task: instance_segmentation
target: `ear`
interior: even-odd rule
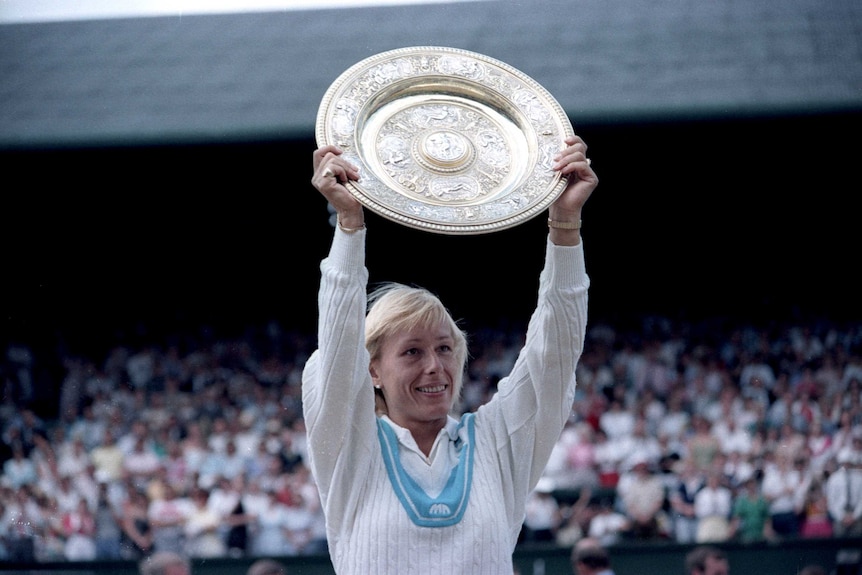
[[[372,361],[369,365],[369,372],[373,381],[374,381],[376,387],[377,385],[379,377],[379,376],[375,363],[377,362]]]

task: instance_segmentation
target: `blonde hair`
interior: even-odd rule
[[[368,310],[365,326],[365,344],[372,360],[377,359],[385,342],[391,335],[419,327],[429,327],[443,324],[449,328],[454,342],[453,349],[456,361],[462,367],[455,375],[453,398],[457,401],[460,397],[468,354],[467,337],[437,296],[426,289],[390,282],[381,285],[371,292],[368,299]],[[382,391],[375,388],[377,414],[388,413]]]

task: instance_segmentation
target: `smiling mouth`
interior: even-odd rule
[[[436,386],[424,387],[417,388],[417,391],[424,393],[437,393],[441,392],[445,390],[447,386],[445,385],[440,385]]]

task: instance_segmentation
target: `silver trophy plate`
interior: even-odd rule
[[[344,158],[360,168],[360,180],[344,184],[363,205],[386,218],[414,228],[449,235],[481,234],[513,227],[541,213],[564,189],[568,179],[552,169],[554,155],[564,147],[564,139],[575,131],[559,103],[533,79],[501,61],[476,53],[448,47],[411,47],[379,53],[350,67],[331,84],[320,104],[316,124],[317,145],[333,144],[343,149]]]

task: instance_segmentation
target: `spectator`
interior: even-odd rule
[[[228,554],[232,556],[242,556],[246,554],[248,537],[247,526],[253,520],[245,511],[242,501],[242,495],[245,483],[245,476],[241,474],[232,480],[225,477],[220,477],[216,485],[209,494],[208,506],[219,516],[219,529],[222,539],[226,545]]]
[[[183,525],[184,532],[186,553],[191,557],[207,558],[222,557],[227,554],[226,543],[220,531],[222,523],[222,517],[212,508],[208,504],[210,496],[209,491],[203,488],[195,488],[192,493],[191,500],[193,507],[189,512]]]
[[[691,414],[685,403],[685,390],[681,387],[677,387],[672,390],[667,399],[667,405],[666,412],[658,423],[657,434],[659,437],[664,436],[669,438],[669,445],[677,445],[683,441],[687,430],[690,424]]]
[[[781,455],[776,458],[776,465],[766,467],[762,482],[762,493],[770,505],[770,516],[774,533],[780,537],[796,537],[799,532],[799,514],[801,510],[801,500],[799,494],[800,489],[807,489],[807,485],[803,486],[803,477],[800,471],[794,467],[792,458],[787,455]]]
[[[127,495],[127,499],[123,501],[120,515],[121,539],[121,556],[128,560],[138,560],[151,553],[153,546],[153,537],[148,514],[148,501],[146,495],[141,491],[132,486]]]
[[[694,509],[697,520],[696,542],[700,543],[725,541],[729,535],[729,519],[732,508],[732,494],[729,488],[722,483],[722,474],[717,470],[713,470],[707,476],[707,484],[696,493],[694,503]]]
[[[193,504],[189,499],[178,494],[171,485],[165,483],[162,487],[162,494],[149,502],[148,515],[153,541],[154,551],[171,551],[182,554],[185,550],[185,525],[193,510]]]
[[[61,521],[64,544],[63,555],[67,561],[94,561],[97,557],[97,552],[95,536],[96,532],[96,524],[95,519],[85,499],[80,498],[74,510],[68,511],[62,515]]]
[[[751,452],[752,445],[752,441],[750,432],[738,423],[736,414],[732,413],[726,413],[723,418],[716,422],[713,426],[713,433],[719,440],[722,452],[728,455],[733,452],[747,454]]]
[[[122,531],[120,526],[121,520],[119,514],[110,500],[107,483],[100,483],[96,507],[94,512],[96,557],[97,560],[121,560],[121,537]]]
[[[740,487],[733,501],[729,531],[729,537],[745,543],[757,542],[772,539],[773,535],[769,509],[769,503],[762,495],[756,477],[750,477]]]
[[[721,448],[720,442],[712,433],[712,423],[702,415],[697,414],[692,418],[693,432],[688,438],[686,442],[686,452],[696,463],[698,470],[706,473],[711,467],[716,454],[720,452]]]
[[[191,563],[188,558],[178,553],[169,551],[158,551],[142,559],[139,563],[139,575],[191,575]]]
[[[696,538],[698,519],[695,512],[695,495],[705,484],[704,475],[698,470],[693,458],[684,458],[676,467],[678,480],[676,486],[669,491],[668,498],[670,506],[674,537],[675,541],[682,544],[694,542]]]
[[[247,570],[245,575],[288,575],[287,568],[282,563],[269,559],[259,559],[251,564]]]
[[[288,537],[288,513],[287,506],[279,500],[275,491],[271,490],[268,493],[268,502],[266,507],[257,513],[255,522],[251,531],[252,535],[251,546],[252,554],[260,556],[287,555],[296,554],[296,550],[291,543]]]
[[[617,449],[615,443],[610,440],[605,432],[601,429],[594,430],[594,452],[597,470],[599,475],[599,486],[607,488],[615,488],[618,483],[620,475],[620,459],[621,455]]]
[[[144,489],[152,479],[157,476],[161,468],[161,462],[156,454],[150,447],[150,442],[147,436],[135,436],[131,450],[125,454],[123,462],[123,473],[130,475],[138,488]]]
[[[3,484],[12,489],[17,489],[25,485],[36,485],[38,478],[36,467],[33,461],[25,454],[25,450],[21,442],[17,441],[11,446],[12,456],[3,463]]]
[[[101,443],[92,449],[89,455],[90,461],[95,466],[95,477],[102,482],[118,481],[122,476],[124,460],[124,454],[116,442],[116,435],[114,431],[111,427],[107,427],[102,437]]]
[[[806,436],[806,448],[810,455],[810,462],[813,472],[818,475],[822,473],[828,460],[832,455],[832,437],[824,428],[822,419],[817,419],[811,425]]]
[[[163,475],[164,481],[170,483],[179,492],[189,492],[194,486],[196,477],[183,451],[182,445],[179,439],[169,438],[165,446],[166,451],[164,456],[160,458],[163,469]]]
[[[828,575],[827,569],[818,564],[808,564],[799,569],[798,575]]]
[[[828,509],[828,501],[824,487],[820,481],[816,481],[811,483],[806,495],[801,521],[800,536],[807,538],[821,538],[832,537],[834,532],[830,515]]]
[[[589,521],[587,531],[587,535],[592,539],[599,541],[602,545],[607,546],[613,545],[620,542],[624,534],[628,533],[632,528],[632,521],[625,515],[615,510],[613,500],[611,496],[604,496],[599,498],[598,505],[598,511]]]
[[[647,421],[643,416],[637,415],[634,420],[634,424],[631,433],[619,438],[616,446],[625,454],[622,460],[623,469],[633,467],[635,460],[646,459],[651,467],[656,467],[662,455],[662,449],[659,440],[648,432],[647,425]]]
[[[600,428],[612,442],[628,436],[633,432],[635,425],[635,415],[624,407],[623,399],[615,398],[610,401],[608,409],[600,417],[599,422]]]
[[[614,575],[612,568],[610,555],[607,549],[597,540],[590,538],[585,538],[580,540],[574,545],[571,556],[571,563],[573,571],[576,575]]]
[[[729,562],[726,553],[721,549],[717,547],[709,545],[699,545],[687,553],[685,560],[685,571],[686,575],[729,575],[730,571]]]
[[[830,475],[826,482],[825,490],[829,512],[833,520],[833,531],[836,536],[842,537],[862,535],[862,469],[845,455],[838,460],[840,468]]]
[[[525,509],[525,519],[523,524],[521,542],[526,543],[547,543],[555,540],[557,531],[561,526],[562,518],[560,506],[553,493],[553,482],[548,478],[541,478],[534,489],[528,497]]]
[[[850,434],[849,442],[846,442],[837,449],[836,456],[840,461],[845,462],[854,468],[859,468],[862,464],[862,426],[855,426]]]
[[[662,520],[664,516],[663,510],[666,500],[665,488],[661,478],[650,469],[647,459],[641,459],[633,462],[633,468],[621,478],[617,487],[617,491],[623,511],[630,523],[629,534],[636,540],[650,540],[666,536],[666,522]]]

